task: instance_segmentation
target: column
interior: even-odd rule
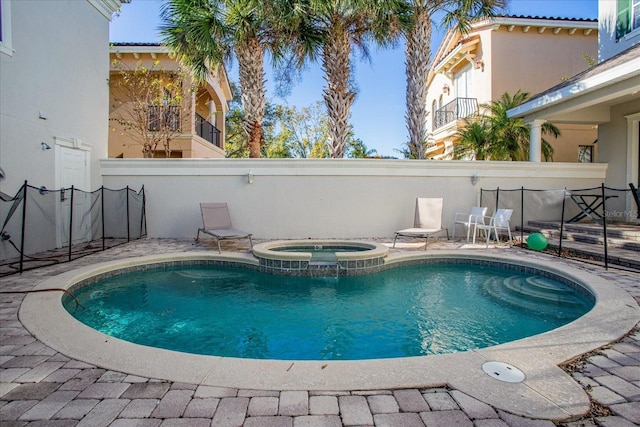
[[[545,120],[534,120],[525,123],[530,126],[530,148],[529,146],[530,157],[529,162],[541,162],[542,153],[542,131],[541,127]]]
[[[209,114],[208,121],[213,124],[215,124],[215,117],[216,109],[215,102],[212,100],[210,100],[209,103]]]

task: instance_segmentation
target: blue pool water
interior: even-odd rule
[[[308,360],[349,360],[414,356],[457,352],[490,346],[549,331],[580,317],[594,306],[592,299],[562,284],[540,276],[525,275],[513,270],[468,264],[429,264],[392,269],[372,275],[332,278],[276,276],[245,269],[210,266],[190,266],[155,269],[115,276],[81,288],[75,292],[83,307],[76,307],[72,299],[65,297],[64,306],[78,320],[108,335],[139,344],[191,353],[246,358]]]

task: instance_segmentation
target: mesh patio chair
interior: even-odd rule
[[[200,232],[216,237],[219,253],[221,253],[220,241],[225,240],[240,239],[249,238],[250,246],[252,250],[252,234],[239,230],[233,228],[230,216],[228,210],[227,203],[201,203],[200,205],[203,222],[203,227],[198,229],[196,240],[197,242],[199,239]]]
[[[443,198],[417,198],[416,203],[414,217],[414,224],[413,228],[408,228],[395,232],[393,247],[395,248],[396,241],[399,236],[418,237],[425,238],[425,245],[424,250],[427,250],[428,241],[430,236],[439,232],[446,231],[447,235],[447,239],[449,239],[448,230],[442,227],[442,222]]]

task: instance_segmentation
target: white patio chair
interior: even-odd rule
[[[486,247],[488,248],[491,237],[491,232],[493,231],[496,239],[496,243],[499,243],[499,231],[507,231],[509,239],[509,247],[512,247],[512,236],[510,228],[510,220],[513,210],[511,209],[498,209],[493,216],[483,218],[489,220],[488,223],[478,223],[474,225],[474,229],[473,244],[475,244],[476,231],[480,230],[484,230],[487,238]]]
[[[469,213],[454,213],[454,223],[453,227],[452,240],[456,241],[455,240],[456,225],[461,225],[465,227],[467,234],[466,242],[469,242],[470,233],[472,226],[475,231],[475,225],[479,223],[484,224],[487,208],[485,207],[472,207]]]

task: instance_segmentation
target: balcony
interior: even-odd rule
[[[457,98],[435,111],[433,119],[433,131],[459,119],[463,119],[478,113],[478,103],[476,98]]]
[[[196,134],[202,138],[209,142],[215,146],[221,148],[220,143],[220,132],[215,126],[200,115],[196,113],[195,126]]]

